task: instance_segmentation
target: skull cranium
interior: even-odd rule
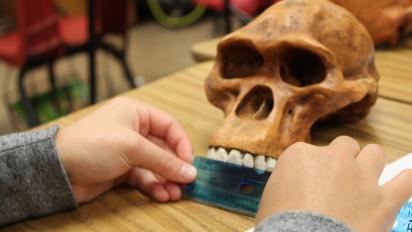
[[[215,147],[233,148],[254,154],[278,157],[285,148],[295,142],[302,141],[310,142],[310,130],[314,123],[327,118],[352,121],[365,117],[377,99],[378,81],[379,77],[374,62],[374,45],[366,29],[348,11],[327,1],[321,0],[286,0],[272,6],[248,25],[228,35],[219,43],[217,60],[213,69],[206,81],[206,93],[210,102],[224,111],[225,116],[224,123],[211,139],[210,146]]]

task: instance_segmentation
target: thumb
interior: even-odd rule
[[[192,165],[178,158],[178,157],[164,149],[161,148],[144,137],[139,135],[138,140],[131,149],[127,152],[126,157],[130,165],[141,167],[150,170],[168,180],[169,180],[181,183],[188,183],[192,182],[196,178],[197,172],[196,168]]]
[[[385,199],[389,202],[390,206],[393,210],[399,210],[402,206],[412,195],[412,169],[406,169],[396,176],[390,181],[383,185],[383,192]]]

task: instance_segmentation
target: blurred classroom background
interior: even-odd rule
[[[90,69],[88,44],[87,29],[83,27],[90,19],[90,0],[1,0],[0,5],[0,134],[24,130],[51,120],[91,104],[89,84]],[[96,34],[92,41],[104,41],[120,51],[125,47],[125,60],[136,85],[140,86],[194,64],[190,51],[192,45],[197,42],[221,36],[242,24],[242,20],[236,20],[233,15],[227,15],[227,2],[220,0],[214,8],[197,5],[190,0],[97,0],[93,1]],[[125,76],[124,68],[116,57],[95,45],[95,102],[117,95],[133,87]],[[119,33],[102,32],[101,19],[119,9],[123,18],[126,28]],[[64,40],[79,40],[82,46],[78,46],[74,51],[69,49]],[[54,45],[55,34],[63,34],[63,45]],[[116,28],[120,16],[113,15],[108,23]],[[27,103],[34,111],[38,121],[31,120],[27,108]],[[111,2],[105,13],[99,8],[107,2]],[[22,101],[22,89],[27,99]],[[117,7],[116,2],[124,5]],[[54,25],[57,21],[57,33]]]

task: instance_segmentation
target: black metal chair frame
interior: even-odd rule
[[[18,75],[18,88],[23,107],[27,115],[27,123],[29,127],[33,127],[39,125],[39,118],[36,112],[35,106],[31,101],[28,95],[24,86],[24,83],[27,76],[26,74],[30,71],[41,66],[47,65],[48,73],[48,78],[53,94],[57,95],[57,87],[54,69],[53,65],[56,59],[55,55],[40,55],[28,57],[26,61],[21,68]]]
[[[30,57],[20,70],[18,78],[18,87],[22,103],[27,115],[27,122],[29,127],[33,127],[39,125],[40,121],[34,105],[30,100],[24,86],[27,72],[35,68],[45,65],[47,64],[49,81],[53,95],[57,95],[57,87],[55,73],[53,67],[56,58],[51,56],[33,56],[35,57]],[[124,73],[129,85],[133,88],[137,87],[134,81],[134,79],[126,60],[126,50],[127,42],[125,38],[125,49],[119,49],[112,45],[103,41],[102,37],[95,39],[95,48],[99,50],[99,48],[108,53],[118,60],[122,66]],[[87,52],[89,48],[89,44],[85,44],[79,46],[69,47],[71,46],[65,48],[65,52],[63,56],[70,56],[82,52]],[[95,102],[96,90],[96,81],[91,78],[89,85],[92,102]]]
[[[126,57],[127,53],[126,54],[127,48],[127,38],[124,39],[124,49],[119,49],[112,45],[104,41],[103,40],[103,36],[99,36],[98,38],[94,39],[93,44],[94,45],[90,45],[89,43],[77,46],[68,46],[64,49],[66,49],[65,56],[69,56],[74,55],[81,52],[89,52],[90,47],[93,46],[93,55],[98,49],[102,49],[105,53],[106,52],[119,61],[123,69],[124,74],[127,81],[130,87],[133,88],[137,87],[136,83],[134,82],[134,78],[127,63]],[[96,99],[96,86],[95,73],[93,75],[89,75],[90,100],[91,104],[95,103]],[[89,72],[91,71],[95,72],[94,63],[93,65],[89,64]]]
[[[124,46],[123,50],[119,50],[112,45],[104,42],[103,39],[103,35],[96,36],[95,31],[95,13],[94,0],[88,0],[87,4],[88,6],[88,34],[89,36],[87,44],[80,46],[76,47],[68,48],[69,52],[73,53],[82,52],[84,51],[88,53],[89,59],[89,87],[90,91],[89,96],[90,98],[88,103],[93,104],[96,102],[96,82],[95,57],[95,51],[100,48],[107,52],[114,57],[118,59],[123,67],[124,73],[131,88],[139,87],[135,84],[133,76],[127,64],[126,59],[126,54],[128,43],[127,34],[129,33],[125,33],[124,41]]]

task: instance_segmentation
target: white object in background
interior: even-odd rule
[[[407,169],[412,169],[412,153],[410,153],[395,161],[389,164],[385,167],[379,180],[379,185],[383,185],[384,184],[400,173],[402,170]],[[255,228],[252,228],[245,232],[253,232]],[[412,201],[412,197],[411,199],[408,201]],[[396,227],[396,221],[395,223],[394,227],[395,225]]]
[[[379,180],[379,185],[383,185],[384,184],[400,173],[402,170],[407,169],[412,169],[412,153],[409,154],[404,156],[398,160],[395,161],[391,163],[385,167]]]

